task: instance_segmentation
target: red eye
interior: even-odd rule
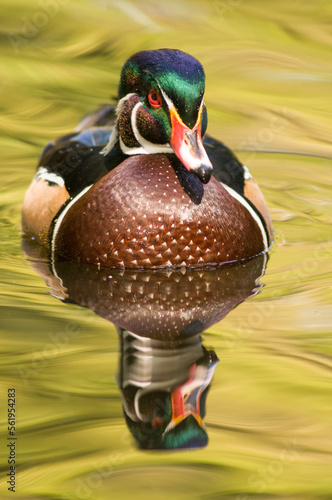
[[[152,107],[157,108],[162,106],[162,101],[161,97],[156,91],[152,90],[149,91],[148,98],[149,102]]]

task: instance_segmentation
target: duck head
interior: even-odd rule
[[[166,49],[139,52],[127,60],[122,69],[119,87],[119,102],[117,108],[117,121],[115,129],[109,143],[104,151],[106,155],[118,140],[122,151],[126,155],[166,153],[174,152],[187,170],[196,174],[203,183],[207,183],[211,177],[212,165],[205,150],[202,140],[207,126],[207,113],[203,99],[205,87],[205,75],[202,65],[193,57],[179,50]]]

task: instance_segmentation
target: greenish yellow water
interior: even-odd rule
[[[14,494],[7,490],[7,389],[16,388],[17,428],[17,458],[16,499],[152,499],[278,499],[332,499],[331,296],[331,237],[332,201],[331,91],[332,7],[330,1],[305,2],[221,1],[129,1],[93,0],[7,1],[2,1],[1,30],[1,183],[0,190],[1,218],[1,276],[0,453],[1,461],[0,498]],[[42,278],[34,272],[21,251],[20,210],[24,193],[31,180],[40,149],[50,138],[70,132],[83,114],[115,96],[119,72],[125,59],[140,49],[166,47],[177,47],[196,56],[204,64],[207,79],[206,102],[209,113],[209,132],[233,148],[261,185],[270,208],[275,231],[275,243],[259,295],[245,301],[202,335],[204,345],[214,349],[220,359],[209,394],[205,421],[210,440],[207,447],[196,451],[150,452],[137,450],[123,418],[120,394],[114,377],[118,369],[118,338],[112,325],[88,309],[62,303],[51,295]]]

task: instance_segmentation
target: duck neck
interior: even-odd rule
[[[107,146],[107,153],[105,148],[101,153],[105,155],[105,163],[109,171],[113,169],[121,163],[129,156],[122,152],[120,145],[119,136],[115,127],[113,134],[115,136],[113,141],[112,137]],[[108,146],[111,144],[110,149]],[[112,145],[111,143],[112,140]]]

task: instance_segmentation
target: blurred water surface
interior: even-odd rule
[[[1,323],[0,408],[1,499],[13,494],[7,490],[7,389],[15,386],[17,399],[17,468],[16,499],[150,499],[274,499],[325,500],[332,498],[331,298],[331,242],[332,196],[331,95],[332,5],[328,0],[287,2],[279,0],[270,5],[260,0],[177,1],[47,0],[26,2],[3,0],[1,11],[1,148],[0,223]],[[271,211],[276,239],[259,293],[234,309],[220,322],[209,327],[202,336],[204,347],[214,350],[219,359],[207,401],[206,427],[210,444],[196,451],[138,451],[124,420],[119,389],[115,379],[119,362],[119,342],[114,325],[88,309],[58,301],[21,251],[20,214],[22,200],[33,174],[40,150],[50,138],[70,132],[83,114],[116,96],[119,73],[124,60],[138,50],[165,47],[184,49],[201,60],[207,74],[206,101],[209,114],[209,133],[232,147],[261,185]]]

